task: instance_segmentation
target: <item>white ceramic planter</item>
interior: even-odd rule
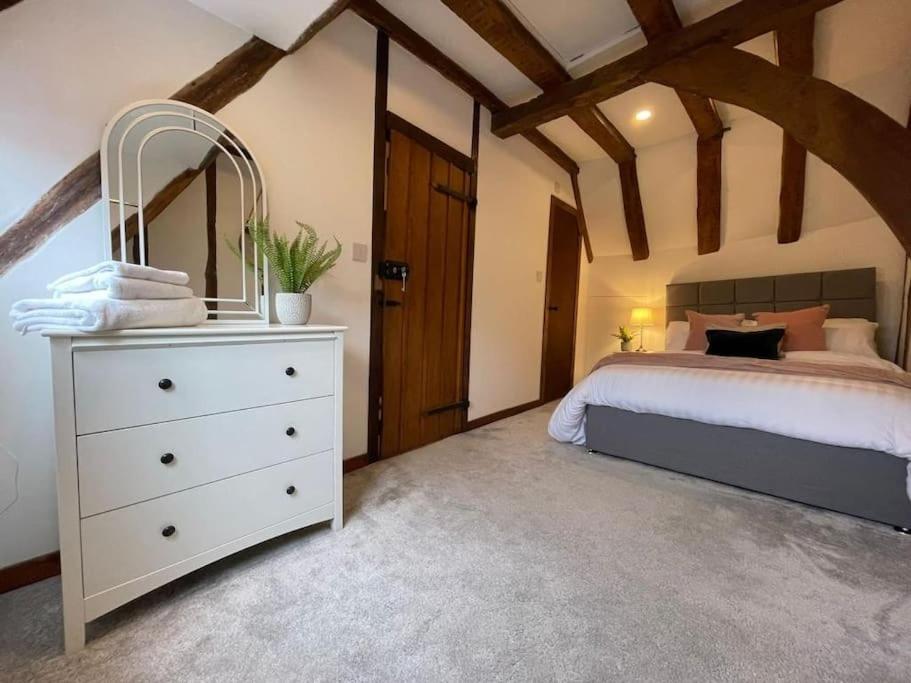
[[[303,325],[307,323],[309,319],[311,311],[311,295],[308,293],[286,293],[280,292],[275,294],[275,313],[280,323],[286,325]]]
[[[628,352],[632,350],[632,341],[621,341],[621,351],[626,352]]]

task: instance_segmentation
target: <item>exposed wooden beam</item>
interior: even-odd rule
[[[49,189],[24,215],[0,234],[0,276],[6,273],[10,267],[33,252],[55,232],[87,210],[100,199],[100,154],[96,152],[82,162]],[[215,113],[252,87],[277,63],[288,53],[254,37],[172,95],[171,99],[182,101]],[[320,29],[341,11],[335,3],[313,24]],[[300,48],[316,34],[312,25],[292,46],[292,51]]]
[[[711,100],[685,91],[676,92],[697,133],[697,244],[700,256],[720,250],[721,218],[722,149],[723,124]],[[652,43],[684,29],[672,0],[626,0],[648,41]]]
[[[643,260],[649,258],[649,246],[645,226],[636,165],[636,159],[619,163],[620,183],[624,212],[633,261]]]
[[[790,243],[798,241],[801,235],[804,210],[807,152],[789,133],[783,131],[783,143],[781,173],[779,225],[778,223],[778,243]],[[805,75],[812,75],[814,67],[814,49],[815,15],[810,15],[780,28],[776,33],[776,45],[779,65],[784,68],[793,70]]]
[[[0,11],[7,9],[17,4],[23,0],[0,0]]]
[[[776,123],[793,136],[797,142],[843,175],[864,196],[892,230],[907,252],[911,254],[911,194],[908,190],[908,180],[911,176],[911,131],[872,105],[843,89],[817,78],[779,67],[761,58],[741,50],[713,45],[668,62],[648,72],[649,79],[660,84],[682,89],[748,109]]]
[[[662,39],[683,29],[683,25],[676,10],[673,0],[626,0],[637,20],[647,40],[651,43]],[[698,135],[702,137],[712,137],[724,134],[723,125],[713,104],[710,99],[678,90],[677,94],[689,117]]]
[[[575,109],[591,106],[623,93],[646,82],[645,74],[656,67],[709,45],[737,45],[808,15],[836,4],[841,0],[741,0],[737,4],[704,19],[575,80],[561,85],[529,101],[494,115],[492,130],[499,137],[507,137],[568,114]]]
[[[206,222],[207,257],[204,274],[205,280],[205,297],[210,298],[218,297],[217,248],[217,167],[213,160],[205,170]],[[211,310],[217,310],[217,301],[208,301],[206,306]]]
[[[348,7],[350,0],[336,0],[313,21],[310,25],[291,45],[287,50],[287,54],[293,54],[306,44],[318,33],[326,26],[330,23]]]
[[[507,105],[483,84],[390,12],[374,0],[351,0],[350,9],[366,21],[385,33],[394,41],[417,57],[480,103],[493,113],[507,109]],[[578,165],[563,151],[539,131],[529,130],[523,132],[523,136],[570,174],[578,171]]]
[[[0,277],[14,264],[39,247],[56,231],[80,215],[98,201],[101,195],[100,154],[96,152],[58,182],[21,218],[0,235]],[[285,55],[283,51],[257,38],[252,39],[220,61],[209,70],[176,92],[171,98],[198,106],[214,113],[254,85]]]
[[[721,192],[722,170],[722,136],[718,135],[711,137],[697,137],[697,249],[699,256],[719,251],[721,244]]]
[[[446,6],[536,85],[544,90],[572,80],[571,76],[554,56],[547,50],[501,0],[442,0]],[[571,118],[617,162],[634,158],[633,148],[622,135],[595,106],[572,113]]]
[[[578,228],[582,237],[587,259],[589,263],[593,262],[594,257],[583,206],[578,174],[572,174],[571,179],[577,213]]]
[[[442,0],[444,4],[513,65],[539,87],[546,91],[554,86],[571,81],[571,76],[553,55],[546,49],[501,0]],[[645,225],[633,148],[597,107],[593,106],[573,111],[570,118],[603,149],[617,164],[625,164],[625,171],[620,174],[621,192],[628,221],[628,229],[631,247],[644,240]],[[586,228],[584,235],[589,261],[592,257]]]

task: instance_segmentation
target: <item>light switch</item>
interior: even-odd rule
[[[543,282],[543,279],[544,275],[542,271],[536,271],[536,281],[539,283]]]
[[[353,261],[358,262],[366,262],[368,259],[368,245],[363,243],[353,243],[352,248],[353,257]]]

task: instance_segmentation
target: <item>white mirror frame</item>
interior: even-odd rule
[[[223,136],[244,161],[252,181],[253,216],[262,218],[268,215],[266,181],[260,165],[250,148],[229,126],[210,113],[198,107],[175,100],[162,99],[136,101],[120,110],[105,127],[100,144],[104,242],[106,259],[113,259],[111,205],[118,205],[121,254],[121,261],[126,262],[126,205],[137,210],[140,264],[145,265],[145,251],[146,227],[143,219],[142,158],[144,149],[149,140],[162,133],[178,131],[200,136],[224,152],[238,173],[241,191],[241,226],[245,225],[244,186],[243,172],[231,153],[215,138],[197,129],[197,124],[204,126],[219,136],[228,131],[231,136]],[[154,128],[144,135],[136,151],[137,191],[136,206],[125,201],[123,189],[124,141],[136,125],[158,116],[170,119],[181,118],[194,122],[192,128],[169,125]],[[250,323],[243,316],[258,318],[254,322],[268,323],[270,319],[270,283],[268,261],[262,258],[262,295],[254,291],[252,311],[209,311],[210,323]],[[112,199],[110,191],[109,146],[114,129],[124,118],[137,109],[150,109],[136,118],[123,130],[117,143],[116,161],[119,197]],[[199,297],[204,301],[240,303],[250,306],[247,294],[246,239],[240,239],[242,298]],[[259,275],[259,248],[253,243],[253,286],[258,289]],[[218,318],[219,313],[228,316],[241,316],[241,318]],[[261,185],[261,195],[257,187],[257,175]],[[164,108],[155,111],[156,105]]]

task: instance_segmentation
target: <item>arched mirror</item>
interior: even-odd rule
[[[105,130],[101,145],[102,195],[105,206],[105,237],[109,258],[171,270],[187,271],[194,294],[207,302],[210,319],[220,321],[269,321],[268,267],[247,234],[246,225],[252,219],[263,219],[267,214],[266,182],[252,152],[239,136],[212,115],[199,108],[172,100],[147,100],[130,105],[115,116]]]

